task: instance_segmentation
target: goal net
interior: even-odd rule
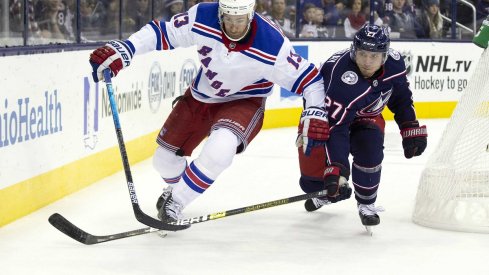
[[[418,188],[413,217],[414,222],[421,225],[441,229],[471,232],[489,233],[489,50],[485,50],[471,78],[446,127],[435,151],[430,157],[422,174]]]

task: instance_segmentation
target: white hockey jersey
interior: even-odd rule
[[[132,35],[125,41],[130,48],[133,56],[156,50],[171,50],[178,47],[188,47],[196,44],[201,66],[190,88],[194,98],[200,101],[208,103],[220,103],[248,97],[266,97],[271,94],[274,83],[298,95],[303,95],[306,100],[306,107],[313,106],[323,107],[325,97],[322,77],[314,65],[296,54],[289,40],[285,38],[279,28],[268,20],[256,13],[251,24],[250,33],[244,40],[237,43],[229,40],[222,32],[218,18],[218,3],[201,3],[190,8],[187,12],[175,15],[169,22],[154,20]]]

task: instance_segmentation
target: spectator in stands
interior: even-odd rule
[[[388,19],[388,24],[392,30],[391,37],[397,37],[411,39],[416,39],[415,24],[415,17],[411,7],[405,5],[407,0],[392,0],[392,11],[385,12]]]
[[[164,17],[165,21],[169,21],[174,15],[184,12],[184,4],[183,0],[166,0],[165,5],[166,16]]]
[[[374,13],[376,13],[380,19],[384,18],[385,14],[385,1],[383,0],[370,0],[374,2]],[[368,10],[370,10],[370,2],[369,0],[365,0],[362,6],[364,7],[364,9],[368,7]],[[367,21],[369,21],[369,13],[365,13],[366,17],[367,17]],[[390,3],[391,1],[389,0],[388,2]]]
[[[324,16],[323,25],[327,27],[329,31],[329,37],[344,37],[344,27],[343,27],[346,16],[349,12],[349,8],[347,8],[345,4],[347,0],[321,0],[319,7],[324,10]]]
[[[390,28],[386,25],[388,24],[384,25],[384,21],[382,20],[380,15],[379,15],[377,6],[374,6],[375,9],[373,13],[373,24],[386,27],[390,34]],[[366,21],[369,22],[370,22],[370,4],[368,0],[364,0],[363,4],[362,5],[362,11],[363,13],[366,17]],[[376,4],[374,5],[376,5],[379,3],[376,1],[375,0]]]
[[[278,26],[281,28],[286,37],[291,38],[295,37],[295,25],[291,19],[286,15],[286,5],[285,0],[272,0],[271,3],[271,12],[267,17]]]
[[[97,3],[95,0],[80,0],[80,28],[81,32],[93,31],[100,27],[101,25],[101,18],[100,14],[96,11]]]
[[[127,16],[130,21],[128,25],[129,25],[130,29],[126,29],[123,31],[128,31],[133,32],[137,31],[142,27],[148,23],[151,19],[150,0],[136,0],[130,2],[134,5],[128,7],[126,10],[127,12]]]
[[[294,31],[295,34],[296,32],[296,21],[297,17],[296,8],[296,0],[286,0],[286,12],[285,12],[288,16],[291,22],[292,28]]]
[[[10,31],[15,32],[23,32],[24,29],[23,24],[23,0],[10,0],[9,3],[9,27]]]
[[[326,38],[331,37],[330,31],[328,29],[324,24],[324,10],[321,8],[317,7],[315,10],[315,21],[317,28],[318,37],[321,38]]]
[[[323,21],[325,25],[330,26],[334,26],[343,25],[343,19],[341,15],[344,5],[342,0],[338,0],[338,3],[335,2],[335,0],[301,0],[301,6],[302,14],[304,15],[306,11],[307,4],[312,4],[317,7],[324,9],[324,19]],[[302,21],[308,22],[303,16]]]
[[[463,3],[459,1],[455,1],[456,3],[456,21],[466,26],[469,26],[473,24],[473,12],[472,8]],[[452,6],[453,0],[440,0],[440,13],[445,16],[452,18],[451,14],[452,10]],[[477,3],[484,0],[468,0],[469,3],[476,5],[476,10],[478,10]],[[421,0],[415,0],[420,2],[418,3],[414,2],[418,7],[422,7]],[[473,33],[469,34],[472,38]]]
[[[73,26],[74,15],[65,1],[57,0],[47,0],[43,1],[37,1],[35,8],[35,16],[39,26],[41,37],[58,42],[62,42],[70,40],[73,40],[74,36],[72,25]]]
[[[352,0],[351,5],[351,10],[344,22],[345,37],[350,38],[352,38],[355,34],[366,22],[366,17],[362,12],[362,0]]]
[[[23,15],[24,9],[23,11],[23,6],[24,0],[9,0],[9,31],[11,32],[22,33],[24,30]],[[32,0],[27,0],[28,22],[28,37],[39,37],[40,33],[39,29],[38,24],[35,20],[34,9],[34,5]]]
[[[443,20],[441,17],[439,6],[439,0],[423,0],[422,4],[422,8],[417,15],[417,28],[416,32],[418,38],[424,38],[439,39],[443,37]]]
[[[343,25],[343,19],[341,15],[341,11],[343,11],[344,5],[342,1],[338,1],[338,3],[335,2],[335,0],[321,0],[322,6],[320,6],[324,11],[324,24],[327,26],[339,26]]]
[[[120,29],[119,22],[119,0],[107,0],[103,2],[104,6],[103,10],[104,10],[102,18],[103,24],[102,22],[101,34],[104,35],[115,35],[119,33],[119,27]]]
[[[256,0],[255,8],[255,12],[263,16],[268,16],[269,14],[269,6],[267,0]]]
[[[483,20],[487,18],[488,15],[489,17],[489,0],[474,0],[477,1],[476,10],[477,14],[476,15],[478,28],[480,26]]]
[[[316,22],[316,11],[317,7],[313,4],[312,3],[308,3],[304,5],[303,10],[303,17],[304,21],[302,25],[301,31],[299,35],[299,37],[304,38],[314,38],[318,37],[317,27]]]

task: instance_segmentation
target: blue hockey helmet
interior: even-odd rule
[[[372,24],[367,23],[361,27],[354,37],[353,42],[351,46],[350,53],[350,58],[355,61],[356,52],[358,49],[367,51],[376,52],[380,52],[384,54],[384,58],[383,62],[385,62],[387,58],[387,54],[389,50],[390,42],[389,33],[387,28]]]

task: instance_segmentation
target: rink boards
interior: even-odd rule
[[[122,169],[112,118],[104,84],[95,84],[90,76],[91,68],[88,62],[89,51],[1,57],[0,75],[2,80],[2,89],[0,93],[0,227]],[[197,72],[199,63],[194,47],[167,52],[156,52],[137,57],[129,67],[113,79],[120,116],[122,130],[128,151],[129,161],[133,163],[150,157],[156,147],[155,137],[171,108],[171,102],[186,89]],[[470,77],[482,50],[468,43],[409,43],[393,42],[391,46],[399,51],[399,58],[404,58],[412,88],[418,117],[423,118],[449,117]],[[273,94],[267,101],[264,128],[286,127],[297,125],[302,99],[276,86]],[[349,47],[350,42],[294,42],[296,51],[318,65],[335,52]],[[384,117],[392,120],[392,115],[387,110]]]

